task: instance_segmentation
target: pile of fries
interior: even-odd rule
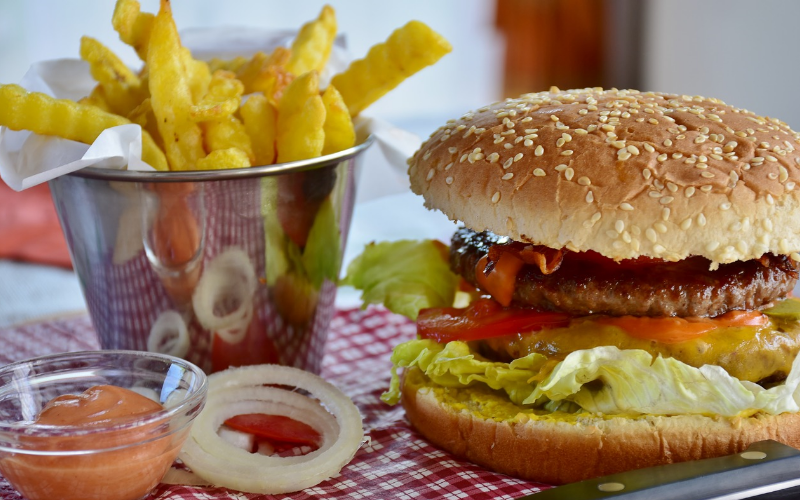
[[[324,92],[319,86],[319,73],[326,65],[338,30],[334,9],[325,5],[318,17],[303,26],[290,47],[279,47],[270,54],[259,52],[251,58],[206,61],[195,60],[189,50],[182,46],[172,14],[170,0],[162,0],[158,14],[142,13],[138,0],[117,0],[112,22],[122,41],[133,48],[145,64],[138,73],[127,67],[114,53],[95,38],[82,37],[79,56],[88,63],[97,85],[89,95],[76,103],[26,91],[17,85],[0,85],[0,126],[91,144],[107,128],[134,122],[143,128],[143,160],[159,171],[202,170],[240,168],[313,158],[352,147],[356,141],[352,118],[415,72],[434,63],[451,50],[450,43],[424,24],[414,20],[393,32],[385,42],[374,45],[364,59],[354,61],[344,72],[335,75]]]

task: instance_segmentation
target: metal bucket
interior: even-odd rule
[[[373,139],[369,138],[354,148],[323,157],[296,162],[233,170],[149,173],[88,168],[50,181],[51,192],[101,347],[105,349],[146,350],[176,355],[196,364],[209,373],[232,366],[277,362],[318,373],[333,312],[336,288],[355,198],[355,173]]]

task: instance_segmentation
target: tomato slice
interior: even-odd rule
[[[569,325],[570,316],[562,313],[536,311],[531,309],[513,308],[505,308],[494,300],[482,298],[475,301],[466,308],[431,308],[421,310],[417,319],[417,333],[421,339],[432,339],[442,343],[455,340],[469,341],[541,330],[547,328],[555,328]]]
[[[239,431],[251,434],[258,438],[266,440],[273,444],[282,443],[290,443],[298,445],[307,445],[317,448],[322,437],[315,429],[304,423],[285,416],[264,414],[244,414],[231,417],[225,421],[225,425]],[[278,444],[275,448],[285,448]]]

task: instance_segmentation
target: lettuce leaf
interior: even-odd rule
[[[389,404],[395,404],[399,401],[400,391],[399,378],[397,374],[397,367],[419,367],[433,382],[446,387],[467,387],[476,383],[482,383],[496,390],[504,390],[513,402],[520,404],[531,395],[534,388],[527,380],[539,373],[547,358],[540,354],[532,354],[508,363],[488,361],[471,351],[467,342],[453,341],[443,345],[427,339],[410,341],[399,345],[395,348],[391,359],[393,363],[392,376],[389,390],[380,397]]]
[[[372,243],[366,246],[362,254],[352,261],[347,270],[347,275],[340,284],[352,286],[362,291],[362,300],[365,305],[371,303],[384,304],[389,310],[415,320],[420,309],[432,307],[448,307],[452,305],[459,281],[459,277],[450,271],[449,265],[436,243],[430,240],[420,241],[402,240],[393,242]]]
[[[399,381],[396,373],[397,367],[417,366],[433,381],[446,387],[466,387],[478,383],[506,392],[514,403],[549,409],[576,405],[586,411],[605,414],[634,413],[661,415],[691,414],[732,416],[745,416],[761,411],[771,414],[800,411],[800,356],[796,360],[786,382],[766,390],[757,384],[733,378],[720,367],[711,365],[695,368],[672,358],[654,357],[643,350],[621,350],[615,347],[600,347],[572,352],[538,384],[533,382],[547,361],[545,356],[533,354],[509,363],[491,362],[470,351],[466,343],[454,341],[442,346],[430,340],[414,340],[398,346],[391,357],[395,366],[390,387],[381,399],[394,404],[399,398]]]

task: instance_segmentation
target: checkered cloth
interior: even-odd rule
[[[393,346],[414,336],[415,326],[408,320],[379,308],[338,311],[333,319],[321,374],[341,389],[357,404],[364,418],[365,433],[369,440],[339,475],[316,486],[290,495],[272,496],[240,493],[220,488],[159,485],[151,495],[150,499],[167,500],[252,500],[274,498],[297,499],[390,499],[409,500],[419,498],[468,499],[513,499],[545,489],[546,485],[522,481],[484,470],[477,466],[457,459],[431,445],[410,427],[400,406],[390,407],[379,401],[379,395],[388,387],[390,370],[389,356]],[[0,362],[8,362],[60,351],[94,349],[98,347],[90,320],[86,315],[74,318],[27,325],[0,331]],[[0,476],[0,500],[23,500]]]

